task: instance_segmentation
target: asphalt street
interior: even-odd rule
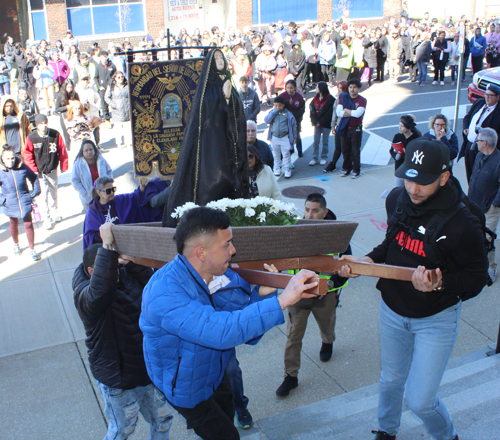
[[[453,128],[456,96],[456,86],[452,86],[448,75],[445,79],[445,86],[431,85],[433,76],[430,68],[427,81],[425,87],[420,87],[408,80],[408,74],[401,76],[397,84],[392,84],[387,80],[382,83],[375,82],[369,89],[364,82],[360,92],[367,100],[367,108],[364,120],[364,128],[361,157],[362,169],[374,166],[384,166],[393,162],[389,154],[390,144],[394,135],[398,132],[399,119],[404,114],[412,114],[416,117],[417,127],[423,134],[429,129],[429,119],[434,115],[440,113],[445,115],[450,121],[451,128]],[[313,166],[308,165],[312,157],[313,130],[311,126],[309,114],[309,104],[314,95],[314,91],[308,91],[306,95],[306,111],[302,125],[302,133],[304,157],[299,159],[296,153],[291,157],[295,167],[292,178],[302,178],[321,175],[324,167],[319,165]],[[470,72],[467,72],[467,81],[460,83],[459,113],[456,130],[460,145],[462,141],[462,120],[470,105],[467,95],[467,89],[470,79]],[[266,140],[267,126],[263,120],[269,108],[264,105],[258,119],[259,138]],[[329,158],[333,156],[333,148],[334,138],[332,134],[329,139],[330,149]],[[336,169],[342,164],[340,159]],[[337,92],[332,89],[331,93]],[[285,180],[282,176],[280,181]]]

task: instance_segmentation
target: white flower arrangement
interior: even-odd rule
[[[230,216],[232,226],[259,226],[282,225],[290,225],[295,224],[298,220],[294,213],[296,208],[294,204],[287,203],[277,200],[259,196],[251,199],[230,199],[226,198],[216,201],[209,202],[205,207],[222,210]],[[172,214],[173,218],[179,219],[189,210],[199,206],[192,202],[189,202],[177,208]]]

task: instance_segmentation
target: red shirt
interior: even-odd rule
[[[96,163],[90,163],[88,164],[90,169],[92,179],[92,183],[94,186],[95,181],[99,178],[99,174],[98,170],[97,165]]]
[[[303,97],[297,90],[293,97],[288,94],[288,92],[285,91],[279,95],[284,98],[285,102],[286,102],[285,107],[288,110],[295,116],[297,116],[295,114],[305,106],[305,102]],[[290,100],[291,102],[288,101]]]
[[[360,95],[359,95],[354,99],[350,98],[354,105],[356,110],[360,107],[364,107],[366,110],[367,101],[365,98]],[[349,124],[348,122],[348,127],[354,127],[361,126],[363,122],[364,112],[363,114],[360,118],[350,117]],[[339,105],[342,105],[342,100],[343,99],[339,98]]]

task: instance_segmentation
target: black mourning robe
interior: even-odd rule
[[[168,202],[164,209],[163,227],[175,227],[178,220],[171,217],[172,212],[178,207],[188,202],[193,202],[202,206],[210,202],[224,198],[249,198],[249,189],[246,132],[246,122],[243,105],[237,91],[232,85],[229,103],[225,98],[222,87],[227,80],[231,80],[231,75],[227,69],[227,61],[224,57],[224,68],[217,71],[214,54],[220,50],[210,50],[205,59],[185,131]]]

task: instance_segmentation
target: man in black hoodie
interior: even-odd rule
[[[477,295],[488,282],[488,265],[483,234],[478,220],[463,204],[464,195],[457,181],[449,173],[449,149],[441,142],[423,137],[410,142],[406,149],[404,162],[395,172],[396,177],[403,178],[405,186],[393,189],[386,201],[388,227],[384,241],[363,258],[343,257],[345,259],[379,263],[415,268],[411,282],[379,279],[377,286],[382,295],[379,323],[380,328],[382,369],[379,388],[378,423],[375,440],[395,440],[400,424],[405,386],[408,406],[422,420],[427,431],[436,439],[459,440],[449,413],[437,392],[457,335],[462,301]],[[344,265],[339,274],[348,277],[351,269]]]
[[[143,349],[143,335],[139,326],[143,289],[153,274],[152,269],[137,265],[127,260],[122,260],[114,249],[113,223],[105,223],[99,228],[103,244],[93,244],[85,250],[82,264],[75,270],[72,283],[76,308],[85,328],[90,367],[105,402],[105,414],[109,424],[106,439],[126,439],[134,432],[140,412],[150,425],[150,437],[159,440],[168,440],[170,426],[173,418],[170,407],[164,395],[152,382],[148,375],[145,363]]]

